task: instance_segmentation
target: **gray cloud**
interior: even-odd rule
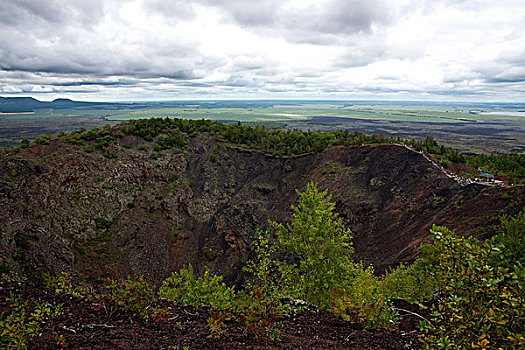
[[[193,5],[190,2],[182,0],[172,0],[168,1],[162,0],[149,0],[144,3],[143,6],[146,11],[151,10],[159,14],[176,20],[185,19],[191,19],[195,17],[195,13]]]
[[[245,26],[268,26],[273,24],[278,17],[283,2],[278,0],[258,1],[252,1],[248,3],[243,0],[197,0],[202,4],[212,6],[220,10],[228,17],[234,20],[238,23]]]
[[[169,40],[129,42],[109,41],[94,31],[94,27],[105,15],[101,1],[84,1],[66,2],[52,1],[46,2],[25,0],[18,2],[8,0],[1,3],[0,13],[4,13],[0,19],[0,35],[3,39],[0,45],[0,69],[7,71],[35,72],[62,74],[85,74],[99,76],[134,76],[142,78],[163,77],[174,79],[194,79],[199,75],[194,72],[194,60],[188,57],[195,54],[195,49],[188,44],[174,42]]]
[[[320,7],[313,5],[300,9],[286,7],[284,2],[279,0],[258,1],[247,4],[245,0],[201,0],[201,3],[213,6],[220,10],[226,17],[240,25],[256,31],[262,30],[268,36],[284,36],[288,41],[296,43],[309,43],[317,45],[331,45],[345,39],[344,36],[370,32],[373,25],[382,25],[391,21],[393,16],[383,1],[377,0],[329,0]]]
[[[172,94],[184,93],[188,96],[242,96],[265,97],[284,94],[314,97],[356,94],[428,94],[437,96],[510,96],[523,99],[525,76],[525,9],[512,2],[495,2],[487,0],[413,0],[403,3],[391,0],[328,0],[293,6],[282,0],[265,0],[250,2],[242,0],[207,0],[181,1],[144,0],[137,2],[129,0],[2,0],[0,6],[0,94],[28,93],[55,96],[61,94],[111,96],[118,98],[141,98],[142,94],[167,98]]]
[[[0,4],[0,22],[9,25],[26,25],[26,29],[31,30],[30,24],[39,26],[43,25],[54,26],[66,23],[73,23],[84,26],[89,26],[100,21],[104,14],[103,3],[101,0],[84,1],[71,1],[49,0],[44,1],[36,0],[3,0]]]

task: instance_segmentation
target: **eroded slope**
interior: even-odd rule
[[[151,150],[154,145],[135,135],[126,135],[109,147],[118,157],[110,160],[97,151],[88,153],[84,146],[67,144],[63,139],[52,139],[49,145],[35,145],[16,154],[2,155],[0,159],[0,262],[9,265],[9,269],[36,278],[43,272],[69,270],[75,275],[89,279],[107,275],[123,277],[133,270],[157,282],[189,262],[200,271],[206,265],[230,281],[238,280],[240,269],[249,253],[251,236],[256,227],[265,227],[269,219],[281,222],[290,219],[290,206],[297,200],[296,189],[303,189],[308,182],[317,181],[322,189],[327,188],[337,203],[337,209],[354,234],[355,259],[374,264],[379,271],[401,261],[409,261],[416,256],[419,244],[429,235],[429,228],[433,223],[446,225],[462,233],[491,235],[490,226],[503,211],[514,215],[525,205],[524,188],[499,189],[476,186],[461,187],[430,164],[422,155],[397,145],[382,145],[351,147],[335,147],[323,152],[293,157],[270,156],[219,142],[210,134],[201,133],[189,138],[187,151],[178,153],[170,149],[157,159],[138,147],[145,145]]]

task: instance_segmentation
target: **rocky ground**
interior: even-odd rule
[[[353,232],[354,260],[370,264],[379,272],[401,262],[410,263],[418,255],[420,242],[428,240],[432,224],[444,225],[460,234],[468,234],[483,238],[493,235],[492,225],[498,224],[500,214],[516,215],[525,204],[525,187],[496,188],[474,185],[462,187],[447,177],[420,154],[398,145],[370,145],[354,147],[334,147],[323,152],[291,157],[279,157],[241,148],[219,141],[212,135],[202,133],[189,138],[185,151],[166,150],[160,158],[153,157],[154,143],[130,134],[109,145],[116,158],[107,159],[98,151],[94,140],[82,145],[71,144],[61,139],[52,139],[48,145],[33,145],[26,149],[0,152],[0,266],[9,266],[9,272],[37,280],[46,272],[57,273],[67,271],[77,278],[92,282],[101,276],[123,278],[133,270],[157,283],[189,263],[201,274],[207,265],[213,273],[223,275],[227,283],[238,284],[242,279],[241,268],[250,253],[252,236],[256,228],[266,228],[269,220],[284,222],[290,220],[291,206],[297,202],[296,189],[303,190],[308,182],[314,181],[329,192],[344,223]]]
[[[41,329],[42,336],[30,339],[28,349],[230,349],[414,349],[419,349],[417,325],[418,318],[403,311],[399,314],[405,314],[400,324],[395,326],[392,330],[364,330],[361,326],[344,321],[328,312],[311,310],[283,319],[280,339],[272,340],[264,336],[257,336],[247,331],[242,325],[235,321],[226,321],[226,332],[217,338],[210,336],[210,330],[206,321],[211,315],[210,311],[175,305],[171,305],[171,314],[167,320],[158,322],[133,316],[117,309],[113,310],[96,309],[89,300],[65,295],[57,295],[43,286],[27,283],[11,283],[0,286],[0,313],[5,313],[10,311],[6,298],[10,293],[28,302],[30,309],[37,302],[47,304],[54,308],[61,303],[62,313],[53,319],[48,319]],[[415,309],[411,305],[404,303],[399,305],[400,310]]]

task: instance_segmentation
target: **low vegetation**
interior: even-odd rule
[[[51,306],[47,304],[39,303],[35,305],[31,305],[26,301],[23,302],[11,294],[9,298],[6,300],[11,310],[11,313],[4,313],[0,314],[0,347],[7,349],[26,349],[29,341],[33,338],[41,335],[41,327],[44,323],[52,321],[53,318],[61,314],[62,310],[61,305]]]
[[[525,256],[525,209],[515,217],[503,216],[497,230],[499,234],[483,242],[471,237],[459,237],[445,227],[434,226],[431,231],[434,238],[434,244],[423,247],[423,254],[414,264],[408,267],[401,266],[383,277],[383,289],[388,296],[402,297],[417,302],[423,302],[433,298],[431,319],[423,321],[420,328],[425,332],[421,339],[426,349],[522,349],[525,345],[525,267],[523,263]]]
[[[330,311],[348,321],[371,329],[394,328],[398,318],[398,311],[391,302],[394,297],[431,306],[430,316],[421,316],[422,344],[425,349],[522,349],[525,345],[525,279],[524,256],[525,210],[515,217],[502,216],[496,235],[483,242],[471,237],[459,237],[445,227],[434,226],[431,231],[435,242],[422,247],[422,256],[409,266],[400,266],[380,277],[375,275],[372,267],[364,267],[350,259],[352,253],[351,234],[334,211],[334,204],[326,191],[320,191],[315,183],[310,183],[304,192],[299,192],[299,204],[292,207],[293,217],[288,225],[271,222],[267,230],[257,230],[254,235],[253,251],[244,268],[247,277],[242,289],[234,289],[224,284],[221,276],[214,275],[206,268],[202,276],[196,274],[191,266],[174,273],[164,281],[158,290],[142,276],[132,274],[123,281],[104,279],[102,290],[97,293],[73,285],[68,274],[45,278],[46,284],[57,293],[90,299],[94,308],[105,311],[109,320],[117,313],[127,313],[157,322],[166,322],[171,317],[169,303],[189,305],[211,311],[208,323],[211,337],[220,337],[231,319],[239,321],[252,334],[279,340],[282,317],[299,312],[306,305]],[[1,336],[0,344],[17,349],[25,348],[29,340],[39,335],[39,323],[49,321],[61,311],[59,306],[53,308],[36,305],[29,311],[28,305],[11,298],[10,314],[2,315],[0,326]]]

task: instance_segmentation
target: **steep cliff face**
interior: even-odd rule
[[[389,145],[332,148],[324,152],[294,157],[271,156],[219,142],[208,134],[202,133],[188,139],[188,150],[183,153],[167,151],[158,159],[152,159],[149,151],[138,150],[144,143],[151,149],[153,145],[136,136],[128,135],[109,147],[117,154],[117,159],[106,159],[98,152],[86,153],[84,146],[67,144],[61,139],[52,140],[49,145],[36,145],[16,153],[0,155],[0,263],[7,263],[10,269],[36,278],[43,272],[68,270],[80,277],[90,279],[106,274],[121,278],[133,270],[157,282],[189,262],[200,271],[206,265],[229,281],[236,281],[243,263],[249,254],[251,237],[256,227],[266,228],[269,219],[284,223],[291,218],[290,206],[297,200],[296,189],[303,190],[309,181],[318,181],[320,188],[329,190],[345,223],[351,228],[354,236],[355,259],[374,264],[379,271],[401,261],[409,261],[416,256],[419,244],[428,236],[431,224],[444,224],[463,233],[490,235],[490,229],[482,229],[496,222],[501,211],[514,214],[524,207],[524,188],[497,189],[474,186],[461,187],[431,165],[424,157],[401,146]]]

